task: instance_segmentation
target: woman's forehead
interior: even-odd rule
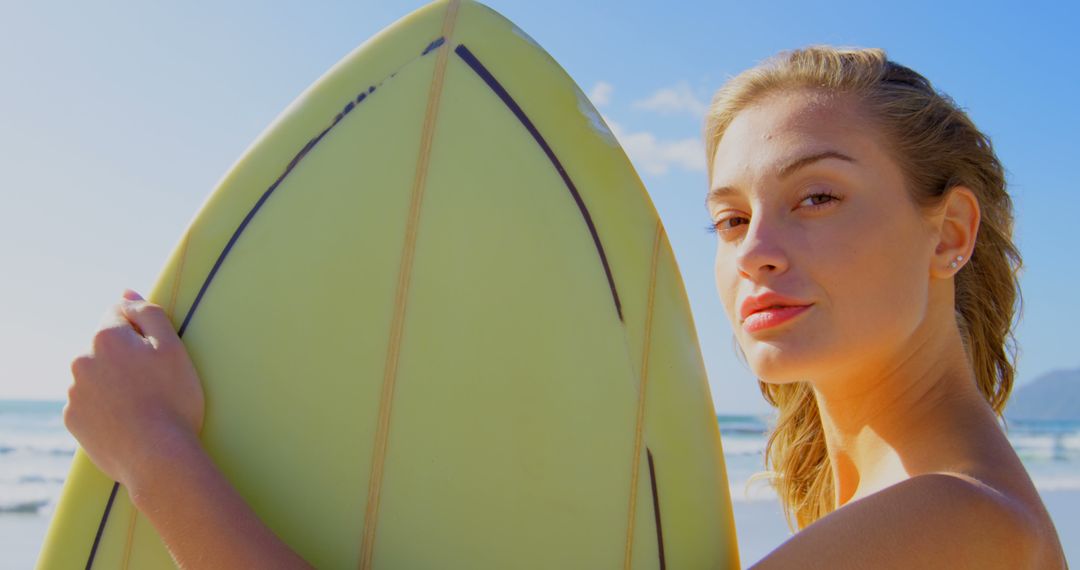
[[[859,159],[878,151],[873,127],[859,112],[843,99],[835,98],[830,102],[812,98],[792,96],[782,97],[776,96],[747,108],[737,114],[719,142],[713,161],[713,189],[729,186],[744,180],[765,176],[781,178],[812,156],[823,153],[852,164],[869,161]]]

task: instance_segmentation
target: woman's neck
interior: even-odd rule
[[[976,424],[994,420],[985,401],[979,392],[954,322],[947,322],[917,333],[903,352],[892,355],[890,362],[879,362],[863,373],[824,379],[813,383],[833,474],[837,508],[851,501],[922,472],[944,468],[943,462],[963,461],[962,434]]]

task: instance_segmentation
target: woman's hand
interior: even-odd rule
[[[287,546],[259,518],[219,470],[202,447],[198,438],[204,415],[204,395],[194,367],[164,310],[128,290],[123,300],[108,312],[103,326],[94,336],[92,350],[71,362],[74,380],[64,412],[64,422],[99,469],[126,487],[136,507],[150,520],[180,568],[311,568],[304,560]]]
[[[100,329],[94,334],[91,351],[75,358],[71,365],[74,381],[68,392],[68,403],[64,410],[65,424],[97,467],[117,481],[130,488],[144,471],[153,471],[152,460],[168,460],[159,452],[163,443],[183,439],[195,440],[201,430],[204,411],[204,398],[200,381],[184,346],[162,308],[145,300],[135,292],[129,290],[124,292],[124,300],[109,309]]]

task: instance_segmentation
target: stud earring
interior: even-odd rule
[[[962,261],[963,257],[964,256],[957,256],[955,260],[950,263],[950,267],[954,269],[957,268],[958,261]]]

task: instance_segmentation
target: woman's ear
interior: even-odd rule
[[[968,262],[973,251],[980,223],[980,209],[977,197],[968,187],[960,185],[948,189],[940,214],[936,217],[937,243],[930,267],[931,276],[945,279],[953,276]]]

